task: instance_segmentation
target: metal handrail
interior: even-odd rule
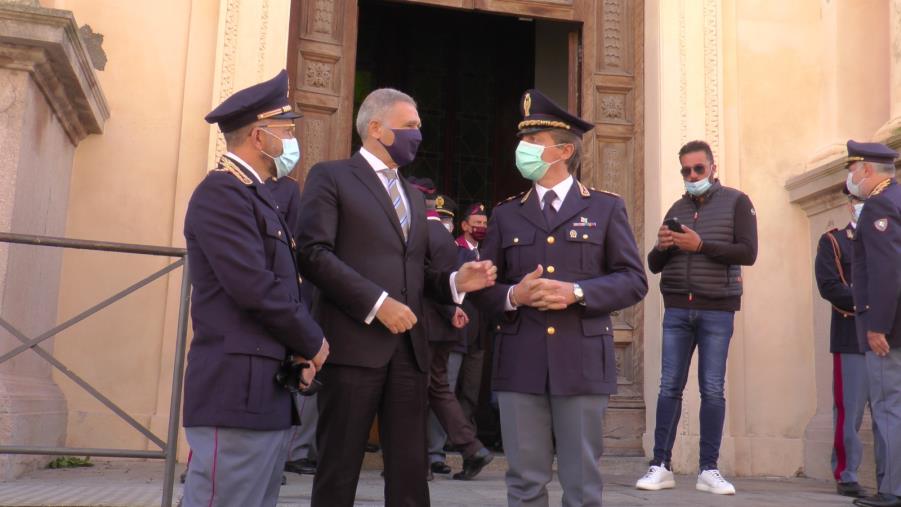
[[[163,490],[161,507],[172,506],[185,355],[190,288],[187,253],[185,249],[179,248],[96,241],[24,234],[0,233],[0,243],[6,243],[50,247],[169,257],[178,257],[176,261],[120,291],[63,323],[33,338],[28,337],[0,316],[0,325],[23,343],[0,357],[0,364],[27,350],[32,350],[159,447],[161,451],[123,449],[47,447],[39,446],[0,446],[0,454],[62,455],[73,454],[107,457],[129,457],[151,459],[165,459]],[[164,441],[45,350],[38,346],[41,343],[180,267],[183,268],[179,302],[177,334],[167,437]]]

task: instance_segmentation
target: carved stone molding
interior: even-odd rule
[[[815,165],[805,172],[788,180],[785,186],[789,193],[790,202],[800,205],[807,215],[811,216],[837,207],[847,201],[841,192],[847,173],[845,169],[846,154],[844,150],[838,152],[830,146],[826,151],[817,156]]]
[[[678,9],[679,39],[679,107],[680,129],[680,144],[684,145],[687,141],[688,133],[688,113],[687,109],[688,95],[687,50],[687,32],[685,7],[685,0],[679,0]]]
[[[710,145],[714,155],[714,160],[719,160],[720,134],[720,56],[719,45],[720,41],[719,14],[720,0],[705,0],[703,7],[704,39],[705,113],[705,137]]]
[[[0,67],[29,72],[62,125],[71,142],[76,145],[89,134],[102,133],[104,124],[110,113],[107,102],[98,82],[92,63],[71,12],[16,4],[0,4]]]
[[[234,92],[234,80],[236,72],[237,49],[241,0],[227,0],[225,7],[224,25],[221,61],[221,70],[219,82],[219,95],[216,104],[220,104]],[[221,134],[217,134],[215,152],[213,160],[217,160],[226,150],[224,138]]]
[[[267,50],[267,43],[269,28],[270,4],[270,0],[262,0],[260,19],[260,27],[258,37],[257,74],[257,80],[262,81],[267,78],[264,76],[265,62]]]

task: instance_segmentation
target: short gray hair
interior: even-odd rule
[[[573,175],[580,169],[582,156],[582,137],[569,130],[559,129],[552,129],[548,132],[556,144],[571,144],[573,147],[573,152],[570,158],[566,160],[568,172]]]
[[[416,102],[408,95],[398,90],[391,88],[381,88],[373,91],[364,99],[359,109],[355,125],[361,140],[365,140],[368,130],[368,126],[371,121],[381,121],[389,110],[398,102],[404,102],[416,107]]]
[[[890,163],[883,163],[867,162],[872,166],[874,170],[878,173],[889,175],[894,177],[896,173],[896,169],[894,164]]]

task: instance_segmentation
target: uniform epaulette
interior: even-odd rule
[[[593,187],[590,187],[590,190],[593,191],[602,193],[616,197],[621,197],[620,195],[614,192],[609,191],[601,189],[597,189]]]
[[[245,185],[252,185],[252,180],[242,171],[238,168],[236,164],[226,157],[220,157],[219,166],[218,166],[210,171],[226,172],[230,173]]]
[[[298,179],[294,177],[289,174],[282,177],[282,178],[286,178],[295,182],[298,182]]]
[[[525,191],[508,197],[496,203],[494,207],[496,207],[522,197],[522,196],[528,192]]]

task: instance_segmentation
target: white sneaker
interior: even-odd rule
[[[698,476],[696,487],[697,490],[723,495],[734,495],[736,492],[734,486],[723,477],[718,470],[712,469],[701,472]]]
[[[663,466],[650,466],[647,473],[637,481],[635,486],[637,489],[654,491],[658,490],[675,488],[674,474]]]

